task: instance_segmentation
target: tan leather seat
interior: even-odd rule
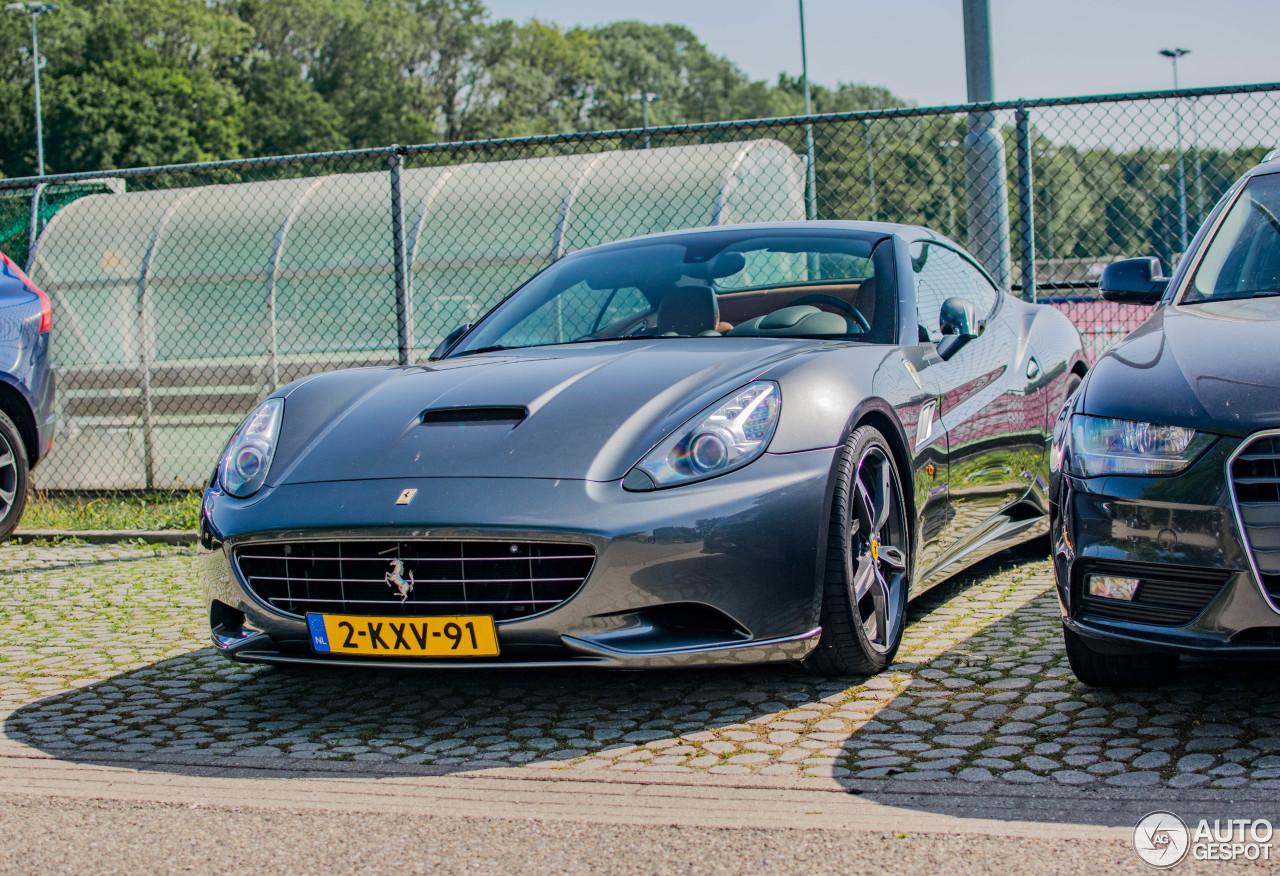
[[[719,323],[719,307],[713,290],[706,286],[676,286],[667,291],[660,302],[656,318],[656,335],[672,334],[684,336],[695,336],[704,332],[717,330]]]

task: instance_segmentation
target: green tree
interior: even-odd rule
[[[675,24],[655,25],[631,21],[604,25],[593,30],[605,70],[590,111],[592,120],[597,128],[640,127],[644,111],[638,96],[647,93],[658,94],[660,99],[650,104],[650,125],[705,122],[774,115],[786,104],[779,101],[776,91],[763,83],[754,82],[727,58],[713,54],[689,29]]]
[[[41,19],[41,52],[49,61],[43,73],[46,165],[50,172],[235,157],[242,153],[242,99],[228,75],[250,45],[251,30],[218,4],[187,0],[88,0]],[[0,167],[10,175],[28,175],[35,167],[30,58],[25,23],[7,17],[0,39],[0,118],[15,122],[0,132]]]
[[[834,89],[811,81],[810,86],[810,103],[813,114],[841,113],[912,106],[913,103],[898,97],[884,87],[855,83],[839,83]],[[804,110],[802,77],[781,73],[775,86],[780,100],[785,101],[785,115],[801,115]]]
[[[208,161],[239,156],[242,143],[239,93],[206,70],[184,70],[160,64],[147,49],[133,48],[133,56],[97,63],[84,72],[55,78],[49,90],[49,107],[45,114],[47,162],[50,172],[83,168],[104,169],[182,162]]]
[[[385,0],[359,7],[349,7],[327,39],[310,75],[317,91],[332,105],[342,119],[344,137],[352,147],[373,147],[391,144],[429,142],[434,139],[436,100],[418,72],[429,62],[431,49],[425,40],[427,23],[417,13],[417,4],[400,0]]]
[[[532,19],[520,27],[509,21],[498,22],[487,29],[483,36],[486,76],[473,84],[459,122],[458,133],[462,138],[519,136],[581,130],[588,125],[587,110],[594,96],[604,69],[593,33],[581,28],[562,31],[555,25]]]
[[[241,79],[244,102],[244,133],[248,143],[247,154],[258,156],[341,150],[348,146],[342,117],[336,108],[326,100],[301,73],[301,66],[291,57],[256,59],[246,70]]]

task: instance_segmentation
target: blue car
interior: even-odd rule
[[[17,526],[26,504],[30,472],[49,451],[53,443],[56,415],[54,410],[55,380],[49,364],[52,315],[50,300],[10,258],[0,252],[0,433],[0,541],[8,538]]]

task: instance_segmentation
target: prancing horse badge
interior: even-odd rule
[[[417,493],[416,489],[411,488],[402,490],[397,499],[395,505],[409,505]]]

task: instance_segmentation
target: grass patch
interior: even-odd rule
[[[179,491],[101,496],[36,490],[31,493],[21,524],[24,529],[97,530],[193,530],[197,528],[201,494],[197,491]]]

